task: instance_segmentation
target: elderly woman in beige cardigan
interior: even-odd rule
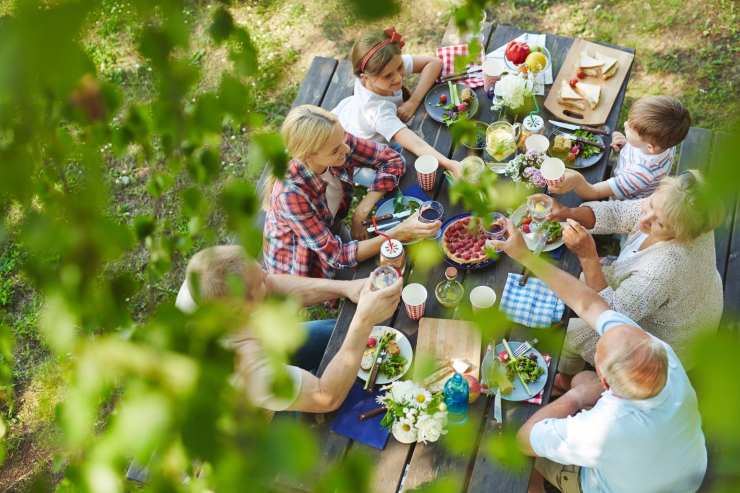
[[[588,202],[577,208],[568,208],[555,204],[550,218],[569,221],[564,230],[564,239],[567,246],[579,259],[586,284],[598,291],[612,309],[628,316],[649,332],[670,344],[679,355],[686,368],[692,367],[687,350],[692,338],[704,330],[716,330],[721,317],[723,306],[721,277],[717,271],[713,229],[721,224],[723,214],[719,207],[708,207],[701,192],[702,179],[697,172],[687,172],[675,177],[664,178],[655,193],[643,200]],[[585,362],[593,363],[598,334],[580,319],[571,319],[559,367],[558,387],[568,389],[571,376],[582,370]],[[594,234],[628,234],[626,241],[617,259],[606,266],[598,256],[594,241],[587,228]]]

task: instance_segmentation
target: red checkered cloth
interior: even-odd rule
[[[458,56],[468,56],[468,44],[461,44],[459,45],[458,45],[437,48],[437,55],[442,62],[442,67],[440,79],[456,73],[455,68],[455,58]],[[469,78],[456,81],[474,89],[483,86],[483,82],[482,71],[473,75]],[[484,58],[484,54],[481,50],[481,56],[480,65],[482,65]]]
[[[542,405],[543,397],[544,389],[537,394],[537,395],[530,399],[526,401],[526,402],[538,405]],[[543,358],[549,369],[549,364],[551,360],[551,356],[549,354],[545,354],[544,353]]]

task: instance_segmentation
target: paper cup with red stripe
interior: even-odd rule
[[[547,157],[543,162],[540,169],[542,176],[546,181],[549,186],[553,186],[561,184],[565,178],[565,164],[561,159],[552,157]]]
[[[420,155],[415,162],[415,167],[419,184],[424,191],[431,191],[434,187],[436,178],[436,174],[439,164],[437,158],[431,155]]]
[[[404,287],[401,296],[405,306],[409,318],[413,320],[419,320],[424,314],[425,306],[427,298],[427,290],[422,284],[416,283],[411,283]]]

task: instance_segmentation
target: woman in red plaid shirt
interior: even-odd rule
[[[282,136],[292,158],[284,181],[274,183],[266,216],[264,235],[264,260],[266,270],[271,273],[282,273],[312,277],[333,278],[336,270],[353,267],[359,262],[378,254],[383,237],[365,239],[366,231],[362,223],[368,216],[377,201],[386,193],[394,189],[405,170],[403,158],[388,146],[356,137],[345,132],[335,115],[313,105],[303,105],[293,109],[288,115],[282,127]],[[352,235],[355,240],[344,242],[333,230],[347,214],[353,196],[353,178],[356,168],[362,166],[373,167],[377,174],[366,195],[359,203],[352,218]],[[432,224],[419,222],[418,212],[387,232],[388,236],[403,241],[434,236],[442,224],[438,221]]]

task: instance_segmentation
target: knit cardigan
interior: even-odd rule
[[[658,242],[623,260],[617,260],[603,269],[608,286],[600,292],[610,308],[633,319],[644,329],[671,345],[685,363],[689,359],[686,353],[692,339],[698,333],[704,330],[715,331],[719,325],[723,308],[722,281],[716,266],[714,235],[711,231],[687,242],[673,240]],[[638,225],[641,209],[641,200],[588,202],[581,205],[592,208],[597,221],[591,232],[595,234],[627,234],[632,235],[639,234]]]

